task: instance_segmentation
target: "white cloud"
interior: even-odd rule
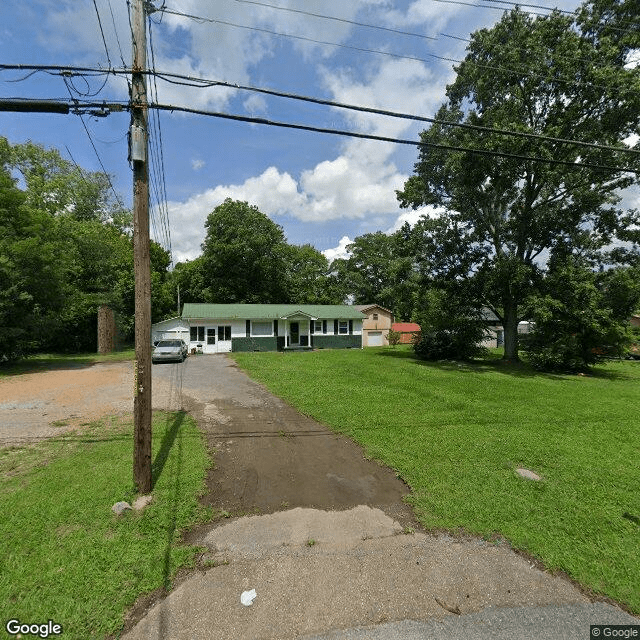
[[[327,249],[321,252],[325,256],[329,262],[331,262],[336,259],[345,259],[349,257],[349,253],[346,248],[346,247],[354,241],[347,236],[343,236],[340,240],[338,246],[332,249]]]
[[[243,103],[246,112],[252,114],[258,113],[262,113],[266,112],[267,108],[267,104],[264,98],[259,95],[254,93],[249,96]]]
[[[204,239],[204,225],[208,215],[227,198],[248,202],[257,206],[264,213],[272,217],[290,212],[291,208],[298,209],[304,197],[298,193],[296,183],[288,173],[281,173],[274,167],[270,167],[259,176],[250,178],[240,185],[221,185],[193,196],[184,202],[168,202],[169,218],[172,224],[171,232],[176,262],[196,258],[200,253],[200,246]]]
[[[203,160],[199,159],[194,159],[191,161],[191,165],[195,172],[196,171],[197,171],[204,167],[206,163]]]
[[[415,210],[406,211],[399,215],[392,226],[387,229],[385,233],[390,234],[399,230],[407,222],[412,228],[423,216],[431,218],[439,217],[445,210],[442,208],[438,208],[431,206],[422,207]]]
[[[203,236],[206,216],[227,197],[250,202],[272,218],[287,215],[306,222],[322,222],[344,219],[359,219],[373,222],[376,218],[385,219],[397,212],[398,220],[416,220],[421,212],[400,212],[395,192],[403,188],[408,175],[398,170],[392,158],[398,147],[391,143],[351,139],[343,144],[340,155],[301,172],[298,180],[274,166],[240,184],[217,186],[193,197],[183,203],[169,203],[171,219],[179,230],[171,233],[178,260],[198,255]],[[385,60],[365,78],[353,72],[321,70],[323,83],[335,100],[413,113],[433,113],[443,98],[443,80],[419,62],[398,60]],[[417,138],[418,131],[425,126],[411,121],[351,112],[346,115],[340,111],[350,125],[381,135]]]

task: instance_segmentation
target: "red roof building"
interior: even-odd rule
[[[420,331],[420,326],[415,323],[393,323],[392,326],[392,330],[401,333],[401,337],[400,344],[411,344],[414,334]]]

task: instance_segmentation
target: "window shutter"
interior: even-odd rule
[[[352,334],[353,332],[353,320],[349,320],[349,334]]]
[[[250,337],[250,335],[251,325],[250,320],[246,320],[246,337]]]
[[[315,333],[315,321],[311,320],[310,321],[310,333],[313,334]]]
[[[323,320],[323,334],[326,334],[327,332],[327,320]]]
[[[278,337],[278,319],[274,320],[274,336],[277,337]]]
[[[338,334],[338,319],[334,320],[334,334]]]

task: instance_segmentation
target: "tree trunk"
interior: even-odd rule
[[[518,327],[517,308],[515,305],[507,306],[505,304],[504,313],[504,354],[503,359],[508,360],[515,361],[519,360],[518,351]]]

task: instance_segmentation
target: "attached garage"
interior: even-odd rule
[[[383,346],[384,342],[383,341],[383,335],[382,331],[369,331],[368,336],[368,346]]]

